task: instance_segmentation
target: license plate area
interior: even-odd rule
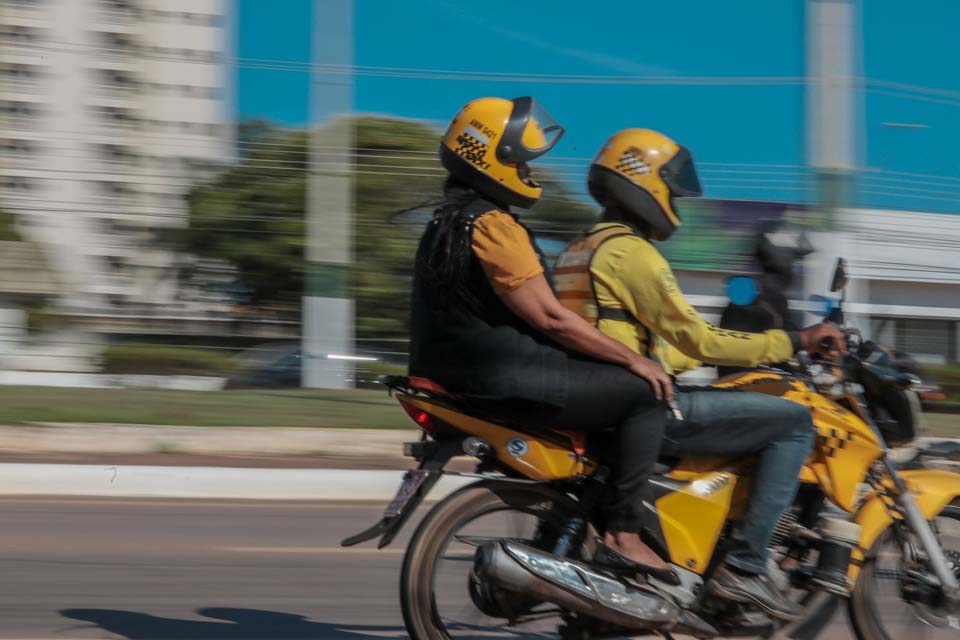
[[[429,471],[417,469],[419,470],[409,470],[404,474],[402,482],[395,496],[385,509],[383,516],[385,518],[393,518],[399,516],[430,475]]]

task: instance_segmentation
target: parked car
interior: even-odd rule
[[[237,373],[229,377],[225,384],[225,389],[260,388],[297,388],[302,386],[302,372],[303,360],[301,346],[299,342],[284,342],[260,345],[239,353],[234,357],[238,360]],[[353,368],[353,373],[345,381],[358,388],[383,388],[376,378],[381,373],[405,373],[405,365],[387,365],[383,363],[357,362]]]
[[[257,346],[239,353],[235,357],[238,362],[238,373],[231,376],[226,380],[225,389],[249,388],[296,388],[301,386],[302,374],[302,355],[300,344],[295,342],[285,342]]]

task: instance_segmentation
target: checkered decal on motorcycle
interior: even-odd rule
[[[854,440],[854,432],[850,431],[839,431],[836,429],[830,429],[828,434],[821,432],[818,436],[818,443],[824,450],[826,457],[833,457],[836,453],[836,449],[844,449],[848,443]]]
[[[650,165],[645,162],[645,154],[641,149],[631,146],[626,149],[620,157],[615,167],[616,170],[630,177],[647,174],[650,173]]]

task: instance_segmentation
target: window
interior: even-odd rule
[[[134,111],[125,108],[101,106],[93,110],[95,114],[100,120],[100,124],[109,129],[113,127],[134,128],[139,124],[139,120]]]
[[[0,114],[4,114],[16,118],[30,118],[39,115],[41,108],[39,104],[30,102],[5,100],[0,102]]]
[[[25,156],[34,155],[37,151],[37,145],[35,141],[22,139],[10,138],[0,139],[0,153],[12,155],[18,155]]]
[[[216,27],[221,25],[223,16],[212,14],[158,10],[151,10],[148,15],[154,20],[161,22],[177,23],[204,26]]]
[[[102,144],[98,145],[98,156],[106,163],[112,165],[117,164],[126,167],[133,167],[139,162],[139,156],[128,147],[122,145],[112,144]]]
[[[39,41],[43,39],[43,30],[35,27],[23,25],[8,25],[0,24],[0,41],[12,43],[30,43]]]
[[[131,0],[101,0],[100,4],[102,9],[109,11],[132,13],[138,12],[139,10],[135,3]]]
[[[116,24],[127,24],[139,18],[141,14],[139,7],[131,0],[101,0],[99,6],[98,18],[104,22]]]
[[[0,63],[0,78],[14,82],[18,81],[35,80],[41,76],[41,68],[37,65],[14,63]]]
[[[100,32],[95,32],[94,37],[102,51],[107,54],[128,55],[135,53],[140,49],[139,45],[131,34],[121,33],[110,31],[104,31]]]
[[[109,181],[95,181],[95,187],[100,196],[111,198],[128,198],[136,195],[136,191],[128,183]]]
[[[23,192],[34,191],[37,187],[36,181],[30,178],[19,176],[0,176],[0,189]]]
[[[870,325],[870,335],[873,340],[909,354],[921,363],[940,364],[960,359],[958,344],[960,323],[950,320],[937,320],[883,317],[873,316]]]
[[[134,92],[140,87],[140,82],[134,74],[126,71],[107,69],[95,69],[96,81],[102,94],[125,96]]]

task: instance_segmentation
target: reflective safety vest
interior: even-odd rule
[[[562,304],[596,326],[601,319],[636,321],[630,313],[622,308],[600,307],[595,292],[591,270],[592,260],[597,251],[603,243],[616,237],[634,234],[620,225],[616,225],[591,232],[570,243],[567,248],[559,257],[553,272],[557,297]]]

